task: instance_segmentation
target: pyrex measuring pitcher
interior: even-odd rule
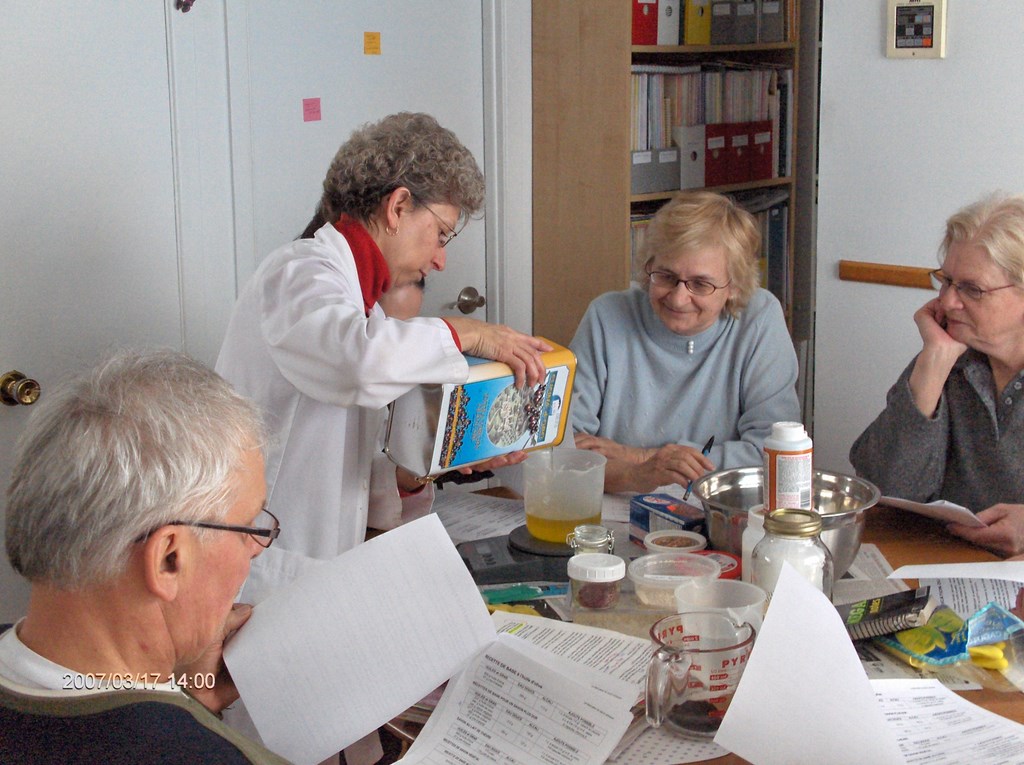
[[[738,624],[720,613],[696,611],[665,617],[654,624],[650,631],[655,650],[648,667],[646,691],[646,712],[648,722],[655,727],[665,724],[678,732],[699,737],[711,737],[716,733],[733,696],[753,646],[755,632],[749,623]]]

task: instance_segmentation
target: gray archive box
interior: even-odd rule
[[[705,126],[701,125],[685,126],[673,128],[673,140],[679,149],[680,155],[679,165],[680,169],[679,182],[679,189],[683,190],[688,189],[701,188],[705,186]]]
[[[771,42],[783,42],[786,38],[785,20],[786,16],[785,0],[758,0],[758,42],[766,43]]]
[[[722,0],[711,3],[711,22],[710,43],[727,45],[750,44],[757,42],[758,20],[758,2],[754,0]]]
[[[631,193],[636,194],[677,190],[680,182],[680,164],[678,147],[631,152]]]

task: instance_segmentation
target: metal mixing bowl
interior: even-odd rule
[[[839,579],[851,565],[859,548],[867,509],[875,505],[881,495],[878,488],[864,479],[832,472],[814,470],[812,507],[822,515],[822,540],[832,553],[835,579]],[[746,525],[748,508],[762,503],[763,466],[721,470],[704,476],[694,483],[693,490],[703,505],[710,547],[740,556],[742,552],[742,535]]]

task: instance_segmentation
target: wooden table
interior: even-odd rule
[[[975,562],[1001,560],[997,556],[947,533],[941,523],[909,512],[882,506],[877,506],[868,511],[862,542],[875,544],[893,568],[913,564]],[[1010,719],[1024,724],[1024,696],[1020,693],[1004,693],[986,689],[958,692],[964,698],[984,708]],[[748,762],[736,755],[730,754],[707,762],[717,765],[736,765]],[[397,733],[413,738],[414,734],[403,726],[398,726]],[[491,490],[486,492],[506,496],[504,492]],[[917,582],[910,579],[909,584],[916,587]]]
[[[887,507],[876,507],[868,511],[863,541],[876,544],[894,569],[911,564],[978,562],[1002,560],[998,556],[947,533],[942,524],[915,514]],[[1024,696],[1020,693],[1005,693],[983,689],[976,691],[959,692],[964,698],[989,710],[1024,724]]]

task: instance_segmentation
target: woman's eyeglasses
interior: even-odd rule
[[[674,290],[681,282],[689,292],[697,296],[708,296],[720,289],[724,289],[731,284],[731,280],[724,285],[719,286],[705,279],[683,279],[670,272],[645,268],[645,272],[649,277],[652,284],[662,289]]]
[[[979,301],[988,294],[1000,290],[1019,285],[1010,284],[988,289],[980,287],[970,282],[956,282],[940,270],[940,268],[929,272],[933,285],[941,292],[951,287],[955,289],[961,297],[973,301]]]
[[[427,209],[441,224],[444,230],[439,233],[439,246],[442,248],[446,247],[461,231],[453,228],[439,215],[434,211],[425,203],[420,202],[421,206]]]

